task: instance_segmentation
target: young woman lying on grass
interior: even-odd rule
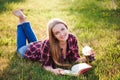
[[[25,58],[34,61],[39,61],[41,63],[45,70],[52,72],[55,74],[62,74],[62,71],[65,69],[61,69],[64,67],[70,67],[73,63],[78,62],[86,62],[86,57],[80,58],[78,49],[77,40],[75,36],[68,31],[68,27],[65,22],[60,19],[51,19],[48,23],[48,30],[49,34],[48,39],[42,41],[38,41],[31,27],[30,22],[29,23],[26,19],[25,13],[24,15],[23,10],[16,10],[12,12],[15,16],[19,18],[19,24],[17,26],[17,50],[18,54],[20,54],[22,58]],[[28,44],[26,44],[26,39],[28,42]],[[63,67],[61,68],[59,67]]]

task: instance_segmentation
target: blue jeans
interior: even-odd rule
[[[20,57],[24,57],[25,52],[29,46],[29,43],[37,41],[37,39],[33,31],[29,22],[24,22],[26,23],[20,24],[17,26],[17,52],[22,56]],[[28,41],[28,45],[26,45],[26,39]]]

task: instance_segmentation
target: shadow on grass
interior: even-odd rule
[[[42,73],[44,73],[43,69],[42,69],[40,64],[35,62],[31,62],[31,61],[20,58],[17,54],[18,53],[15,53],[10,61],[8,65],[3,71],[1,77],[0,75],[0,80],[42,80],[41,77],[42,79],[41,75],[42,77]]]
[[[94,71],[95,67],[95,65],[93,65],[93,68],[87,72],[83,74],[85,78],[85,80],[99,80],[99,76],[96,75]]]
[[[9,7],[8,4],[15,3],[24,2],[26,0],[0,0],[0,13],[1,13],[8,10],[13,9]]]
[[[84,80],[82,79],[89,80],[94,80],[92,79],[96,80],[99,80],[97,76],[96,76],[94,72],[94,68],[83,75],[79,77],[69,76],[57,76],[53,74],[50,74],[52,73],[46,71],[41,68],[41,66],[38,62],[34,62],[24,59],[20,58],[17,54],[18,53],[15,53],[10,61],[10,62],[7,67],[3,70],[1,77],[0,75],[0,80]]]
[[[99,1],[98,1],[94,2],[96,1],[91,2],[89,1],[88,3],[84,1],[85,3],[85,5],[81,5],[81,3],[77,1],[80,1],[78,0],[77,0],[73,2],[70,9],[69,10],[70,14],[77,16],[78,21],[80,18],[82,21],[81,16],[82,14],[84,18],[85,17],[88,21],[87,22],[88,24],[91,20],[92,21],[95,23],[101,23],[101,22],[105,24],[107,26],[103,26],[108,28],[108,29],[112,27],[112,25],[116,25],[118,26],[114,29],[116,30],[120,30],[120,26],[119,28],[120,24],[120,8],[117,8],[117,10],[112,10],[111,8],[111,10],[103,8],[102,5],[103,0],[102,2],[101,0]],[[100,3],[101,5],[99,5]],[[75,5],[77,6],[74,6]]]

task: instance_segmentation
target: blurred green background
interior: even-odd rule
[[[120,80],[120,1],[118,0],[0,0],[0,80]],[[71,32],[76,35],[78,39],[79,51],[81,56],[83,56],[81,51],[83,46],[81,45],[88,45],[94,49],[96,57],[96,60],[92,63],[90,64],[94,67],[92,69],[84,74],[82,74],[78,77],[68,76],[57,76],[48,72],[41,68],[41,67],[40,63],[36,62],[34,62],[20,58],[16,53],[16,27],[18,23],[18,19],[14,16],[13,17],[12,11],[16,9],[22,9],[20,8],[24,9],[24,12],[27,17],[27,20],[31,22],[32,27],[37,36],[39,40],[44,40],[47,36],[47,28],[46,26],[48,21],[52,18],[60,18],[67,22],[70,32]]]

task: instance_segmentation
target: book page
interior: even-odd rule
[[[70,70],[65,70],[61,73],[64,75],[76,76],[79,74],[73,72]]]
[[[78,63],[80,64],[76,64],[72,66],[71,70],[65,70],[61,73],[64,75],[79,76],[78,75],[83,73],[90,69],[91,68],[93,67],[86,63]]]
[[[82,72],[85,71],[93,67],[86,63],[80,63],[75,65],[71,68],[71,71],[74,73],[78,73],[76,74],[80,73],[84,73]]]

